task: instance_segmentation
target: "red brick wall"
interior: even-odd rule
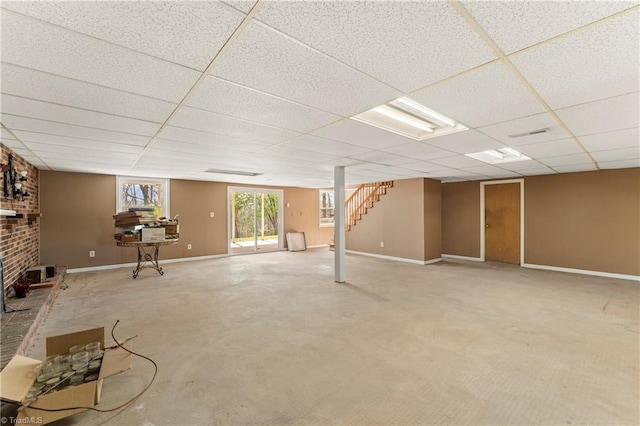
[[[0,173],[0,209],[14,210],[25,215],[23,219],[12,220],[4,216],[0,216],[0,255],[3,259],[5,287],[10,286],[31,267],[39,264],[40,232],[40,219],[29,222],[26,216],[30,213],[39,213],[39,170],[3,144],[0,144],[0,163],[8,164],[8,154],[13,154],[13,166],[19,172],[26,169],[28,181],[23,182],[23,186],[30,195],[23,201],[16,200],[10,196],[6,199],[2,190],[4,175]]]

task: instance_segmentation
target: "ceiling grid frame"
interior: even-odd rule
[[[571,137],[575,142],[593,162],[596,168],[600,169],[597,162],[590,153],[573,132],[555,112],[515,66],[508,57],[497,45],[486,32],[477,22],[458,0],[450,0],[451,4],[481,37],[494,52],[498,55],[500,59],[512,72],[525,87],[542,105],[546,110],[556,121]],[[583,28],[597,23],[589,24],[569,32],[556,37],[562,37],[566,34],[575,32]]]
[[[186,46],[185,34],[174,30],[171,37],[154,38],[158,28],[152,25],[149,30],[140,29],[137,34],[135,25],[150,16],[155,7],[147,8],[142,5],[130,8],[116,9],[110,16],[124,16],[124,10],[141,11],[122,20],[123,24],[113,23],[119,28],[124,28],[125,34],[142,37],[140,43],[107,30],[110,21],[96,19],[96,8],[87,7],[89,22],[83,17],[84,9],[81,5],[70,7],[47,7],[44,15],[39,7],[32,9],[16,6],[13,13],[45,24],[64,29],[71,35],[56,37],[52,42],[52,53],[43,52],[43,60],[35,60],[33,55],[25,61],[16,47],[28,47],[29,43],[19,42],[16,34],[38,43],[50,31],[36,27],[37,34],[31,39],[29,29],[11,28],[9,40],[14,40],[15,56],[6,55],[6,80],[3,95],[8,98],[3,112],[8,123],[1,123],[6,140],[4,144],[10,149],[14,147],[37,167],[63,171],[73,171],[73,163],[77,161],[77,170],[86,172],[89,166],[81,166],[83,154],[79,151],[74,156],[73,146],[100,151],[100,144],[105,143],[104,149],[118,150],[117,144],[132,143],[142,149],[131,152],[122,144],[122,151],[130,152],[135,162],[124,167],[143,176],[164,176],[176,179],[190,179],[212,181],[213,177],[203,176],[199,167],[209,161],[216,163],[234,162],[234,167],[240,167],[244,164],[263,167],[269,176],[268,181],[299,185],[303,187],[314,186],[306,178],[325,178],[325,171],[336,165],[358,164],[369,167],[365,173],[356,173],[360,168],[354,167],[354,181],[369,179],[381,180],[398,178],[402,175],[430,177],[446,182],[453,181],[476,180],[480,177],[500,178],[508,174],[523,176],[640,166],[640,146],[636,147],[634,140],[640,140],[640,121],[632,116],[640,109],[634,102],[640,93],[632,80],[638,73],[621,59],[631,46],[638,33],[638,25],[626,17],[640,10],[640,3],[625,1],[616,6],[586,6],[574,12],[565,7],[547,11],[543,6],[516,5],[500,7],[484,6],[481,13],[463,1],[447,0],[441,1],[449,10],[448,14],[457,15],[467,28],[457,41],[459,46],[465,39],[464,34],[474,33],[485,50],[491,50],[490,62],[476,63],[475,67],[458,67],[465,70],[454,74],[455,68],[447,68],[453,72],[439,73],[442,78],[412,91],[400,91],[406,96],[415,96],[423,103],[464,123],[469,119],[471,131],[482,133],[480,137],[463,136],[445,140],[436,139],[419,143],[437,151],[411,146],[413,140],[399,141],[392,137],[362,131],[352,126],[345,126],[343,121],[350,121],[347,116],[336,112],[339,101],[319,102],[312,97],[340,97],[369,88],[374,94],[377,85],[383,84],[390,89],[402,84],[397,78],[389,80],[386,74],[377,71],[389,65],[371,68],[344,57],[345,49],[360,48],[368,42],[370,46],[354,53],[360,55],[371,50],[371,40],[366,37],[376,20],[363,19],[358,7],[343,7],[338,9],[348,12],[348,19],[340,20],[345,26],[342,32],[347,38],[317,44],[318,37],[331,37],[331,22],[315,22],[315,12],[323,13],[321,9],[310,8],[314,12],[284,13],[295,20],[298,30],[290,31],[290,27],[278,25],[271,27],[268,21],[262,22],[262,14],[273,7],[265,0],[240,6],[230,4],[226,5],[238,12],[236,19],[221,27],[224,31],[211,32],[201,25],[196,25],[202,19],[194,21],[200,43],[196,49],[187,49],[184,56],[180,54],[163,56],[162,52],[153,46],[154,41],[160,47],[174,39],[177,46]],[[78,36],[87,37],[155,59],[188,69],[194,74],[191,81],[181,83],[177,92],[169,89],[171,96],[167,98],[157,84],[143,84],[141,91],[146,94],[138,93],[136,84],[114,84],[113,78],[104,80],[83,72],[87,60],[97,56],[88,54],[74,62],[73,56],[64,56],[72,62],[65,68],[50,66],[56,58],[57,44],[67,37],[72,41],[77,55],[84,55],[82,48],[87,44],[75,41]],[[261,80],[234,78],[235,74],[214,75],[217,66],[229,61],[238,65],[251,67],[253,73],[260,73],[264,62],[259,60],[260,49],[272,49],[272,46],[252,37],[251,47],[244,57],[236,57],[235,48],[247,35],[243,28],[251,28],[253,24],[262,25],[299,45],[297,49],[279,51],[262,59],[281,61],[282,66],[274,68],[265,82],[280,80],[275,86],[268,84],[253,84]],[[497,164],[494,169],[462,162],[463,149],[484,149],[492,145],[485,136],[500,145],[535,153],[532,163],[542,162],[537,167],[503,168]],[[545,65],[566,51],[566,65],[572,65],[571,74],[582,78],[572,86],[573,92],[567,92],[566,105],[554,100],[547,86],[542,87],[540,81],[547,77],[543,65],[536,66],[530,58],[528,68],[522,68],[519,55],[527,52],[527,57],[539,57]],[[182,120],[176,128],[200,132],[200,136],[185,133],[173,140],[164,137],[166,128],[171,129],[180,117],[180,111],[191,108],[211,115],[197,114],[186,120]],[[384,167],[366,163],[353,157],[378,157],[385,154],[395,154],[393,164],[402,162],[400,156],[408,161],[407,166]],[[289,167],[287,157],[312,158],[316,153],[320,156],[326,154],[334,156],[334,160],[321,163],[310,163],[295,169]],[[188,22],[190,12],[160,7],[157,23],[176,18],[176,22]],[[551,127],[553,132],[542,138],[526,138],[511,141],[507,136],[536,128]],[[132,72],[144,76],[146,71],[142,68],[128,67],[129,62],[123,61],[119,67],[108,67],[103,73],[126,77]],[[204,90],[207,75],[238,86],[237,91],[225,91],[223,86],[212,86],[212,90]],[[106,158],[101,162],[96,156],[95,173],[108,173],[123,168]],[[580,63],[602,57],[618,60],[611,65],[580,70]],[[360,73],[363,82],[370,80],[371,84],[363,84],[352,91],[341,91],[345,84],[350,83],[349,73]],[[549,75],[550,87],[559,87],[567,76],[557,66]],[[398,67],[396,75],[402,75],[403,66],[408,66],[413,62],[389,61],[396,56],[385,56],[383,49],[377,59]],[[193,157],[194,162],[189,170],[190,159],[181,155],[183,144],[190,145],[190,152],[197,153],[197,146],[201,147],[201,158]],[[352,110],[361,109],[366,111],[368,97],[355,96],[356,101],[346,102]],[[198,69],[180,63],[183,57],[209,58],[216,54],[206,67],[204,61],[191,64]],[[503,68],[502,74],[511,84],[506,84],[492,72],[480,72],[497,64]],[[585,90],[591,87],[610,88],[614,90],[601,90],[590,97],[578,95],[581,86]],[[518,37],[518,25],[511,23],[514,19],[534,31],[528,36]],[[300,68],[294,56],[304,47],[309,53],[302,56],[310,66]],[[310,83],[317,79],[323,80],[323,66],[329,67],[323,81],[341,78],[342,84]],[[393,31],[394,26],[401,25],[401,20],[392,19],[384,21],[384,33]],[[64,162],[51,153],[58,148],[69,150],[68,161]],[[247,152],[246,159],[234,158],[225,154],[229,150]],[[626,78],[624,84],[605,86],[606,81],[614,81],[616,74]],[[388,48],[403,41],[404,37],[393,37],[394,43],[381,42],[381,47]],[[600,110],[604,115],[604,122],[596,123],[591,113]],[[199,96],[206,96],[210,101],[192,105],[188,103]],[[261,178],[251,181],[242,180],[237,183],[272,184]],[[625,47],[622,51],[606,39],[608,34],[610,40],[619,40]],[[68,28],[64,27],[65,11],[69,11],[72,19]],[[431,161],[446,157],[448,166],[441,166]],[[312,138],[300,146],[295,145],[295,141],[306,136]],[[551,30],[535,29],[546,19]],[[166,78],[172,78],[171,68],[160,68]],[[381,7],[382,15],[390,17],[397,14]],[[346,66],[344,73],[332,73],[331,69]],[[176,159],[183,166],[170,168],[172,158]],[[243,113],[242,104],[245,100],[251,112]],[[536,114],[528,111],[529,105],[538,105]],[[145,140],[130,139],[126,136],[144,136]],[[263,95],[245,96],[248,91],[254,91]],[[150,78],[156,78],[155,67],[151,67]],[[318,111],[308,113],[294,105]],[[562,145],[547,144],[565,138]],[[299,83],[297,78],[289,79],[296,72],[302,77]],[[104,47],[107,57],[112,53],[112,48]],[[592,39],[577,34],[588,31]],[[418,92],[431,88],[420,99]],[[526,11],[540,12],[533,16],[525,15]],[[616,18],[625,20],[624,27],[617,23]],[[278,135],[276,129],[293,132]],[[340,42],[347,47],[330,48]],[[0,9],[11,8],[9,0]],[[581,37],[594,43],[579,43]],[[513,41],[501,48],[509,36]],[[383,90],[378,98],[390,96]],[[430,171],[437,168],[450,170],[450,176],[444,170]],[[139,64],[148,64],[149,60],[140,59]],[[337,115],[336,117],[324,116],[320,112]],[[569,140],[576,146],[571,153]],[[457,37],[455,32],[445,31],[452,37]],[[80,72],[68,73],[75,66]],[[316,39],[305,36],[308,30]],[[519,88],[510,98],[510,90]],[[210,34],[223,34],[212,39]],[[620,101],[607,101],[618,96]],[[560,46],[552,48],[554,42],[559,42]],[[582,116],[583,109],[587,109],[587,116]],[[288,66],[291,72],[281,72]],[[291,90],[286,89],[286,84],[291,84]],[[304,84],[303,79],[310,81],[309,85]],[[463,89],[473,88],[465,94]],[[513,112],[500,114],[500,110]],[[413,44],[415,39],[405,39]],[[608,70],[612,76],[607,80]],[[455,43],[446,45],[455,48]],[[410,49],[401,50],[410,54]],[[31,77],[35,81],[30,87]],[[325,145],[322,138],[330,142]],[[637,64],[637,58],[630,63]],[[97,66],[85,69],[95,70]],[[315,88],[316,92],[305,90]],[[473,114],[473,107],[479,112]],[[118,118],[134,120],[129,122]],[[490,131],[485,134],[483,127]],[[610,57],[607,52],[615,52]],[[53,89],[48,92],[47,85]],[[276,114],[282,114],[281,120]],[[99,131],[112,132],[103,134]],[[214,44],[205,41],[212,40]]]
[[[138,163],[148,148],[152,145],[154,141],[185,102],[196,89],[209,75],[212,69],[229,47],[240,35],[247,27],[262,6],[264,0],[257,0],[256,2],[249,12],[243,19],[238,26],[224,43],[223,45],[200,76],[167,118],[158,130],[152,137],[133,163],[130,169],[133,169]]]

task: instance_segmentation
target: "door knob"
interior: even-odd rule
[[[489,224],[485,224],[485,228],[490,228],[490,225]]]

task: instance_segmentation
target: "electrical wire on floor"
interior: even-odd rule
[[[20,407],[17,411],[21,411],[30,406],[30,408],[47,412],[56,412],[80,409],[92,410],[94,411],[103,413],[117,411],[131,404],[146,392],[154,382],[158,371],[158,367],[155,361],[148,357],[130,350],[123,346],[123,344],[118,341],[114,335],[114,331],[119,322],[119,318],[115,323],[111,330],[111,336],[118,347],[133,355],[148,361],[154,366],[154,372],[150,381],[144,389],[135,396],[126,402],[115,407],[107,409],[101,409],[90,406],[76,406],[72,407],[55,409],[47,408],[41,408],[33,405],[37,400],[30,404]],[[125,340],[124,344],[132,338]]]

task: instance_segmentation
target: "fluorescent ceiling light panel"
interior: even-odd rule
[[[258,176],[263,174],[264,173],[251,172],[234,170],[212,169],[209,169],[204,171],[208,173],[225,174],[233,175],[250,176]]]
[[[432,110],[417,102],[407,97],[403,97],[389,103],[392,105],[395,105],[400,107],[404,107],[422,116],[428,120],[435,120],[447,126],[455,127],[456,124],[455,121],[437,112]]]
[[[496,150],[491,150],[467,154],[464,155],[489,164],[500,164],[521,161],[530,160],[532,159],[509,147],[504,148],[500,148]]]
[[[421,104],[407,97],[403,97],[354,116],[351,119],[388,131],[419,141],[461,131],[468,130],[468,128],[441,114],[428,108]]]

